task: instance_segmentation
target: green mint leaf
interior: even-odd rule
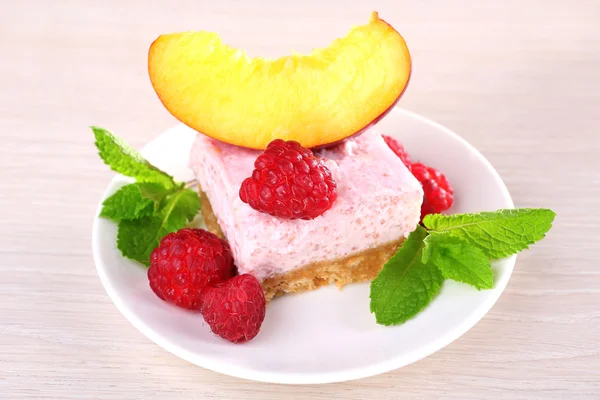
[[[118,221],[123,220],[133,220],[153,215],[158,211],[160,203],[165,196],[172,191],[157,183],[138,183],[127,184],[121,188],[103,202],[103,207],[100,216]]]
[[[413,317],[427,306],[438,292],[444,280],[438,268],[430,262],[423,263],[422,258],[423,242],[427,234],[426,230],[419,225],[416,230],[411,233],[396,253],[384,266],[382,270],[372,282],[370,289],[370,310],[375,314],[377,323],[388,326],[402,323]]]
[[[424,240],[425,244],[422,257],[422,262],[426,263],[431,262],[438,268],[445,279],[449,279],[468,284],[475,287],[479,290],[493,288],[493,274],[491,267],[489,258],[479,248],[474,246],[465,240],[447,233],[432,233]]]
[[[174,232],[184,227],[186,223],[192,220],[198,212],[200,208],[200,200],[197,192],[191,189],[182,189],[170,195],[163,200],[161,207],[158,213],[152,216],[146,217],[136,220],[123,220],[119,222],[118,229],[117,246],[125,257],[136,260],[146,265],[149,265],[150,255],[153,249],[157,247],[161,239],[170,232]]]
[[[152,182],[161,184],[167,188],[172,188],[176,185],[172,177],[166,173],[152,165],[147,161],[136,151],[119,138],[106,129],[93,126],[91,128],[94,133],[96,141],[95,144],[103,161],[115,172],[134,178],[139,182]]]
[[[499,210],[495,212],[483,212],[476,214],[436,215],[429,215],[424,218],[423,223],[430,233],[439,232],[446,232],[463,239],[480,248],[486,256],[492,259],[502,258],[511,255],[528,248],[528,246],[542,239],[551,227],[556,214],[552,210],[546,209],[523,209]]]
[[[161,201],[169,194],[173,193],[176,190],[172,189],[166,189],[163,185],[155,183],[138,183],[137,185],[141,195],[145,198],[151,200],[155,203],[156,207],[156,211],[158,211],[158,207]],[[183,188],[184,184],[182,184],[176,188],[179,189]]]

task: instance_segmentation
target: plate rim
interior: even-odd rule
[[[399,355],[378,363],[358,368],[334,372],[301,374],[265,372],[233,365],[204,357],[188,350],[156,332],[126,306],[111,283],[102,265],[100,243],[98,232],[99,216],[103,201],[108,195],[113,185],[121,177],[118,173],[109,182],[96,209],[92,226],[92,250],[94,263],[102,284],[110,299],[131,324],[150,340],[172,354],[192,364],[226,375],[242,379],[267,383],[286,384],[317,384],[334,383],[366,378],[391,371],[413,363],[427,357],[452,343],[468,331],[488,313],[502,294],[512,275],[517,257],[516,255],[504,259],[510,271],[506,279],[491,296],[481,303],[471,317],[464,320],[455,328],[442,334],[432,341],[419,353],[413,353],[411,357]],[[506,208],[514,208],[514,203],[508,189],[499,174],[489,161],[469,142],[450,129],[417,113],[396,106],[391,110],[390,114],[399,112],[442,131],[460,142],[488,168],[508,205]],[[174,128],[168,128],[163,134]],[[146,149],[147,143],[142,149]]]

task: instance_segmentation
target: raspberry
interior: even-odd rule
[[[264,152],[258,156],[254,164],[255,168],[251,177],[244,179],[239,192],[240,199],[255,210],[285,219],[313,219],[330,209],[337,197],[336,183],[332,178],[330,170],[317,159],[310,150],[302,147],[298,142],[276,139],[269,144]]]
[[[421,219],[428,214],[440,213],[450,208],[453,203],[453,190],[446,178],[442,173],[435,169],[427,166],[421,163],[412,163],[409,168],[414,176],[422,185],[424,193],[423,203],[421,209]]]
[[[251,340],[257,335],[264,319],[266,310],[266,303],[263,290],[259,282],[253,275],[243,274],[232,278],[227,281],[207,286],[203,292],[203,300],[201,312],[213,332],[223,338],[235,343]]]
[[[411,160],[408,154],[400,143],[391,137],[386,135],[381,135],[388,146],[401,160],[408,168],[411,164]]]
[[[192,309],[201,309],[201,293],[206,285],[229,279],[233,274],[233,259],[229,245],[212,233],[199,229],[190,229],[186,228],[167,235],[162,239],[158,247],[153,250],[150,258],[151,262],[148,272],[148,276],[150,287],[159,298],[183,308]]]
[[[408,168],[423,187],[424,195],[423,203],[421,209],[421,219],[428,214],[432,214],[439,213],[448,209],[453,205],[453,190],[446,178],[442,173],[433,168],[420,163],[412,163],[408,154],[400,143],[390,136],[382,135],[385,141],[390,148],[402,161]]]

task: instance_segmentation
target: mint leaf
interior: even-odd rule
[[[490,260],[479,248],[474,246],[467,241],[447,233],[433,233],[424,240],[425,244],[422,257],[423,262],[431,262],[439,269],[445,279],[450,279],[471,285],[478,289],[489,289],[493,288],[493,273],[491,269]]]
[[[159,211],[156,215],[146,217],[136,220],[124,220],[120,221],[118,227],[117,246],[124,256],[138,261],[149,266],[150,256],[153,249],[157,247],[161,239],[170,232],[174,232],[184,227],[187,222],[191,221],[198,212],[200,208],[200,200],[197,192],[191,189],[180,189],[180,190],[168,196],[163,202]]]
[[[136,183],[142,197],[149,199],[153,201],[156,207],[156,211],[158,211],[158,206],[160,202],[164,199],[166,195],[170,194],[175,190],[165,188],[163,185],[155,183],[145,183]],[[185,184],[181,184],[177,189],[181,189]]]
[[[160,213],[163,217],[163,228],[169,232],[173,232],[178,230],[185,226],[186,223],[190,221],[198,214],[201,205],[198,193],[194,189],[184,189],[167,198],[165,206],[162,209]],[[158,240],[162,239],[163,234]]]
[[[123,220],[133,220],[152,215],[158,211],[160,202],[165,196],[171,192],[162,185],[157,183],[133,183],[124,186],[104,201],[100,216],[118,221]]]
[[[517,209],[501,210],[494,212],[483,212],[475,214],[442,215],[438,214],[425,216],[423,223],[430,233],[437,232],[447,232],[454,236],[461,238],[480,248],[486,256],[492,259],[496,259],[508,256],[528,248],[528,246],[542,239],[551,227],[556,214],[550,209]]]
[[[134,178],[139,182],[152,182],[161,184],[167,188],[172,188],[176,185],[172,177],[166,173],[152,165],[147,161],[136,151],[119,138],[106,129],[93,126],[90,128],[93,130],[96,140],[95,144],[99,151],[99,155],[108,166],[115,172]]]
[[[427,235],[426,230],[419,225],[416,230],[411,233],[396,253],[384,266],[382,270],[372,282],[370,289],[370,310],[375,314],[377,323],[388,326],[402,323],[413,317],[427,306],[438,292],[443,282],[443,278],[440,272],[432,262],[422,262],[423,241]]]

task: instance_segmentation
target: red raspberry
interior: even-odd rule
[[[435,169],[427,166],[421,163],[413,163],[409,168],[415,177],[422,185],[424,193],[423,203],[421,209],[421,219],[428,214],[440,213],[450,208],[453,203],[453,190],[446,178],[442,173]]]
[[[401,160],[408,168],[411,164],[411,160],[408,154],[402,145],[398,141],[391,137],[386,135],[381,135],[388,146]]]
[[[233,259],[229,245],[214,234],[200,229],[192,229],[186,228],[165,236],[151,254],[151,262],[148,272],[148,276],[150,287],[159,298],[183,308],[194,309],[201,309],[201,292],[207,284],[215,283],[229,279],[233,274]]]
[[[239,192],[240,199],[255,210],[285,219],[313,219],[330,209],[337,197],[336,184],[328,168],[317,159],[310,150],[302,147],[298,142],[276,139],[269,144],[264,152],[258,156],[254,164],[255,168],[251,177],[244,179]]]
[[[213,333],[232,342],[241,342],[250,340],[257,335],[264,319],[266,310],[266,303],[263,290],[259,282],[253,275],[243,274],[232,278],[227,281],[207,286],[203,292],[203,300],[201,312]]]

